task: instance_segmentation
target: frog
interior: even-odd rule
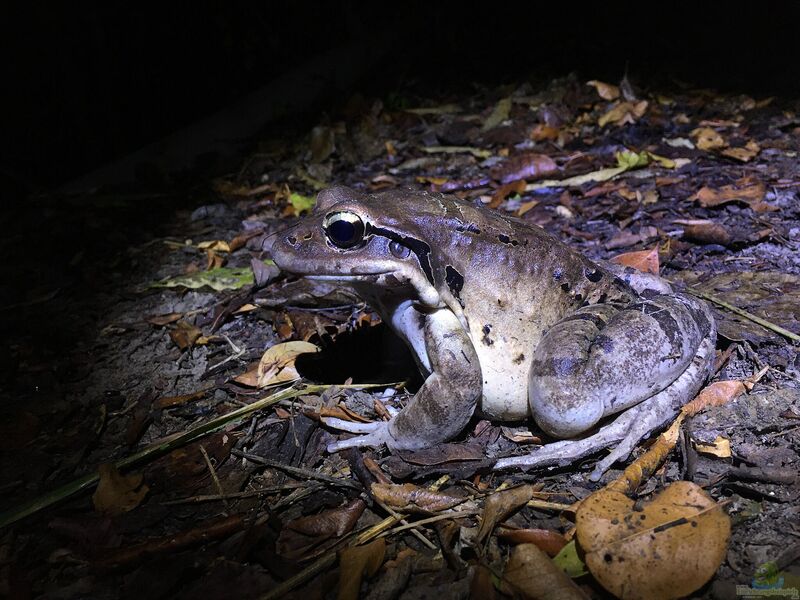
[[[522,455],[500,457],[492,467],[497,470],[566,466],[610,447],[609,453],[598,462],[590,477],[596,480],[616,462],[625,460],[641,439],[667,424],[710,376],[715,354],[716,326],[710,307],[702,300],[676,290],[664,279],[587,257],[533,223],[453,196],[424,190],[399,188],[370,192],[337,185],[320,192],[311,213],[272,238],[270,255],[280,270],[309,280],[342,286],[364,300],[410,349],[425,380],[410,400],[387,421],[357,423],[326,417],[325,424],[354,436],[328,444],[329,453],[356,446],[387,447],[391,451],[415,451],[443,444],[462,434],[474,416],[498,422],[533,421],[552,441]]]

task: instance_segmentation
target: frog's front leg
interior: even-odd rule
[[[429,447],[453,438],[464,429],[474,412],[482,392],[481,370],[477,355],[470,339],[456,316],[450,310],[442,309],[431,312],[418,312],[412,307],[408,307],[417,314],[410,315],[421,328],[421,343],[412,343],[412,349],[423,356],[418,356],[420,364],[430,367],[430,373],[422,386],[406,406],[388,422],[345,425],[343,421],[326,419],[327,424],[356,433],[367,433],[365,435],[333,443],[328,446],[328,452],[334,452],[349,447],[386,445],[393,450],[414,450]]]
[[[613,452],[597,466],[592,478],[596,478],[616,460],[625,458],[639,440],[674,417],[681,405],[694,395],[707,377],[713,360],[716,334],[712,314],[703,302],[681,295],[657,295],[620,309],[610,305],[587,306],[555,325],[544,337],[535,351],[529,380],[529,398],[533,415],[542,429],[556,437],[574,437],[593,427],[603,417],[625,411],[614,421],[589,437],[550,444],[527,456],[502,459],[495,465],[497,469],[516,467],[529,468],[566,463],[619,442]]]

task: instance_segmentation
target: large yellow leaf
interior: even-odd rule
[[[694,483],[679,481],[672,484],[647,503],[641,506],[617,490],[603,489],[586,498],[576,512],[576,530],[578,542],[586,554],[585,558],[591,574],[607,589],[621,599],[666,599],[687,596],[710,580],[725,557],[731,527],[729,517],[707,493]]]

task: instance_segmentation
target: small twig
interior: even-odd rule
[[[311,470],[292,466],[268,459],[261,456],[245,452],[234,448],[231,453],[238,457],[248,460],[257,464],[281,470],[292,475],[308,479],[314,479],[334,485],[351,488],[362,492],[362,487],[351,479],[346,479],[338,478],[327,475]]]
[[[287,506],[294,504],[300,500],[318,492],[325,488],[321,483],[313,482],[311,483],[307,483],[304,487],[297,489],[286,497],[280,499],[273,505],[269,507],[269,512],[276,512]]]
[[[426,546],[433,550],[437,550],[437,546],[422,534],[417,528],[422,525],[420,522],[416,522],[409,524],[405,518],[401,518],[399,522],[404,526],[411,529],[411,533],[421,541]],[[402,516],[384,503],[375,498],[375,502],[393,517],[402,517]],[[383,535],[388,535],[395,529],[387,532]]]
[[[800,336],[782,327],[742,309],[728,303],[710,294],[689,288],[685,290],[691,294],[709,301],[745,318],[760,325],[765,328],[794,341],[800,342]]]
[[[230,500],[256,497],[296,488],[308,487],[305,482],[288,482],[284,484],[269,486],[253,490],[249,490],[238,492],[230,492],[224,495],[216,494],[199,495],[195,496],[165,501],[159,504],[166,506],[171,505],[196,504],[206,502],[220,501],[226,499]]]
[[[388,530],[382,533],[381,536],[389,536],[406,530],[411,529],[432,523],[444,520],[460,518],[479,514],[480,511],[474,510],[466,510],[449,513],[443,513],[434,516],[398,526]]]
[[[230,512],[230,507],[223,488],[210,458],[204,446],[201,444],[199,447],[200,451],[203,456],[214,484],[222,500],[226,512]]]

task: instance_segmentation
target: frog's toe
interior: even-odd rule
[[[391,441],[391,437],[388,430],[388,422],[382,421],[367,423],[358,423],[331,417],[323,417],[322,420],[326,425],[339,430],[351,433],[360,434],[351,438],[330,443],[327,447],[328,453],[334,453],[344,449],[356,447],[378,447]]]

